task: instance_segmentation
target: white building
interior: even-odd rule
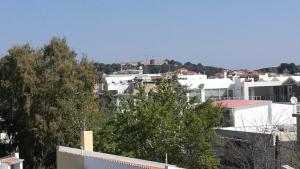
[[[189,91],[189,97],[197,96],[199,102],[203,102],[208,99],[215,100],[234,99],[247,100],[270,100],[274,102],[289,102],[291,97],[294,96],[300,99],[300,76],[280,76],[270,77],[267,75],[260,75],[258,79],[254,81],[254,78],[243,78],[237,77],[227,78],[226,72],[223,79],[208,79],[206,75],[178,75],[178,82],[182,85],[188,87]]]
[[[136,82],[140,82],[141,84],[146,83],[153,82],[153,79],[161,78],[161,74],[115,74],[113,75],[105,75],[103,78],[103,79],[100,84],[100,93],[102,93],[107,90],[108,91],[113,92],[116,94],[124,94],[135,87]]]
[[[124,75],[124,72],[116,74],[108,75],[104,75],[99,85],[99,98],[105,102],[110,102],[111,100],[115,101],[116,105],[120,107],[121,101],[120,96],[124,95],[133,94],[137,93],[139,87],[144,87],[146,93],[155,87],[155,80],[157,79],[161,79],[161,74],[142,74],[142,71],[137,72],[133,70],[133,73],[125,73]],[[106,94],[106,91],[107,92],[111,93],[110,94],[109,98]]]
[[[267,75],[260,75],[258,79],[250,78],[249,79],[236,77],[227,78],[226,73],[224,73],[224,78],[208,79],[206,75],[198,74],[188,74],[190,75],[177,74],[178,82],[181,86],[186,86],[189,91],[187,95],[188,98],[196,97],[197,102],[203,102],[209,99],[214,100],[238,99],[241,100],[270,100],[274,102],[289,102],[291,97],[294,96],[300,99],[300,76],[280,76],[270,77]],[[164,79],[160,74],[143,74],[141,72],[129,73],[124,74],[122,73],[110,75],[105,75],[100,85],[100,94],[107,90],[117,95],[125,94],[131,91],[135,88],[137,88],[137,84],[141,85],[149,83],[153,83],[153,79]]]
[[[260,75],[258,80],[254,81],[253,79],[237,78],[234,79],[234,93],[235,97],[239,97],[246,100],[271,100],[275,102],[289,102],[290,98],[293,96],[295,96],[299,98],[300,94],[300,76],[287,76],[269,77],[266,75]]]
[[[225,111],[222,119],[223,123],[227,126],[234,127],[239,127],[260,126],[293,126],[296,124],[296,120],[291,116],[294,112],[294,105],[290,104],[276,103],[272,103],[272,101],[252,100],[223,100],[219,101],[215,101],[214,104],[225,108]]]
[[[7,134],[8,133],[2,132],[0,132],[0,143],[9,143],[10,140]]]
[[[207,75],[196,74],[198,75],[178,75],[178,81],[182,86],[186,86],[189,89],[188,98],[195,97],[197,98],[198,102],[203,102],[207,100],[208,99],[216,100],[220,100],[230,98],[234,97],[233,96],[233,91],[234,85],[233,81],[225,76],[225,78],[219,79],[209,79],[208,80]]]
[[[216,128],[218,135],[223,141],[224,144],[221,146],[217,145],[215,149],[220,158],[221,158],[222,164],[229,168],[276,168],[280,168],[281,164],[288,164],[298,169],[300,165],[299,160],[299,145],[297,142],[297,133],[296,122],[297,120],[292,117],[300,114],[293,114],[295,105],[278,103],[272,103],[271,101],[251,100],[223,100],[214,102],[217,105],[222,105],[226,110],[223,117],[223,122],[228,122],[228,127]]]
[[[24,160],[19,158],[19,153],[14,153],[13,155],[4,157],[2,158],[0,158],[0,168],[3,169],[23,169],[23,162]]]

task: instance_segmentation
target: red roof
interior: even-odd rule
[[[9,157],[1,158],[0,161],[3,163],[10,165],[18,163],[22,161],[23,161],[23,160],[16,157],[10,157],[12,156]]]
[[[213,102],[214,105],[219,106],[226,108],[230,108],[232,109],[244,107],[253,106],[265,105],[271,103],[271,101],[267,101],[253,100],[220,100],[222,101],[217,101]]]

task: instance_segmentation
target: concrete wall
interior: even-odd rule
[[[5,163],[0,164],[0,169],[12,169],[10,168],[17,169],[23,169],[23,163],[22,162],[20,163],[11,165],[3,164]]]
[[[263,168],[274,168],[273,164],[274,154],[274,146],[273,138],[272,134],[262,133],[257,133],[242,131],[237,131],[222,129],[217,130],[217,132],[223,139],[223,147],[221,147],[221,151],[223,151],[221,158],[222,168],[227,169],[250,168],[260,169]],[[268,167],[266,167],[265,163],[268,163]]]
[[[234,110],[234,127],[255,126],[266,125],[270,123],[268,120],[269,108],[269,106],[267,105],[262,105],[264,106],[251,107],[242,109],[238,109]]]
[[[22,163],[14,164],[14,169],[23,169],[23,163],[21,162]]]
[[[219,136],[226,138],[231,138],[238,139],[242,140],[247,141],[256,145],[256,147],[264,146],[262,144],[262,143],[266,144],[266,143],[271,146],[275,145],[274,144],[274,139],[272,133],[266,133],[248,132],[246,131],[247,129],[241,131],[235,130],[217,129],[216,132],[217,132]]]
[[[235,109],[233,110],[234,122],[234,127],[252,126],[269,125],[295,125],[296,123],[296,118],[292,117],[293,112],[294,110],[293,105],[289,104],[272,103],[271,105],[267,105],[254,107],[249,107],[241,109]]]
[[[79,155],[76,155],[63,152],[57,152],[57,169],[83,169],[83,157]]]
[[[244,86],[244,78],[235,78],[234,80],[233,95],[234,97],[239,98],[244,98],[244,90],[243,92],[244,88],[243,90]]]
[[[296,124],[296,118],[292,117],[293,111],[293,106],[295,105],[288,104],[272,103],[272,124],[275,125],[281,125]]]
[[[9,166],[8,165],[4,163],[0,163],[0,168],[3,169],[9,169],[11,167]]]

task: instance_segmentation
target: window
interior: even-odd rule
[[[205,91],[205,96],[207,99],[212,98],[219,98],[219,89],[208,89],[206,90]]]
[[[225,110],[221,119],[222,120],[222,124],[225,128],[226,127],[234,126],[234,122],[233,117],[231,111],[232,110]]]
[[[197,103],[198,101],[200,104],[201,100],[201,90],[192,90],[191,92],[190,90],[189,97],[191,99],[195,98]]]
[[[218,89],[206,89],[205,92],[205,98],[208,99],[218,99],[227,98],[228,96],[228,90],[225,88],[222,88]]]

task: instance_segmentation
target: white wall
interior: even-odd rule
[[[291,124],[296,124],[296,118],[292,117],[293,111],[293,106],[295,105],[286,104],[272,103],[272,124],[276,125]]]
[[[23,163],[21,162],[22,163],[14,164],[14,169],[23,169]]]
[[[269,105],[264,105],[262,106],[251,107],[240,109],[235,109],[234,112],[234,127],[239,127],[254,126],[269,125],[270,123],[268,119],[269,109]]]
[[[244,93],[243,89],[244,85],[244,80],[246,79],[242,78],[234,78],[234,84],[233,93],[234,97],[240,98],[244,98],[244,94],[242,93]]]
[[[235,124],[234,127],[254,126],[269,125],[291,125],[296,124],[296,118],[292,117],[293,111],[293,105],[288,104],[272,103],[271,106],[267,105],[238,109],[234,109],[234,120]]]
[[[0,163],[0,169],[10,169],[10,166],[4,163]]]

